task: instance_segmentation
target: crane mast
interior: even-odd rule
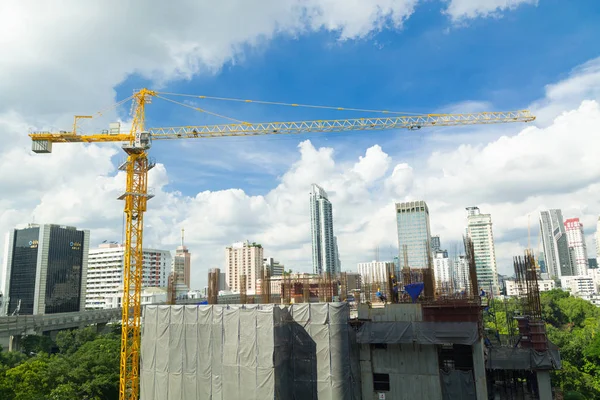
[[[380,118],[366,118],[287,122],[250,123],[244,122],[229,124],[145,129],[145,107],[153,97],[162,97],[156,92],[145,88],[134,93],[132,107],[133,120],[131,131],[127,134],[105,131],[96,134],[82,135],[77,132],[78,120],[90,116],[76,116],[72,131],[30,133],[33,153],[51,153],[53,143],[81,143],[124,142],[123,149],[127,154],[127,160],[118,168],[126,172],[126,191],[118,198],[125,201],[125,237],[122,310],[122,328],[120,358],[120,400],[135,400],[139,398],[139,369],[141,338],[141,299],[143,268],[143,221],[148,201],[154,196],[148,193],[148,173],[155,163],[147,156],[153,140],[252,136],[272,134],[297,134],[311,132],[340,132],[403,129],[415,130],[424,127],[476,125],[534,121],[535,117],[526,110],[502,112],[488,112],[457,114],[430,114],[411,116],[392,116]]]

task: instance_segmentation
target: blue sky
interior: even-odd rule
[[[159,90],[168,92],[376,109],[385,109],[414,112],[434,112],[449,105],[466,101],[489,102],[489,108],[496,110],[521,109],[542,96],[545,84],[558,80],[574,67],[598,55],[600,3],[596,1],[578,1],[569,7],[559,0],[546,0],[535,6],[524,5],[512,11],[504,12],[502,18],[486,18],[471,20],[464,26],[456,26],[442,13],[437,2],[426,2],[419,5],[400,31],[387,29],[363,39],[339,41],[336,33],[323,31],[295,37],[280,36],[258,48],[248,48],[235,63],[228,63],[218,72],[168,84]],[[378,143],[398,159],[406,158],[411,161],[426,142],[423,138],[428,132],[402,133],[402,141],[388,132],[351,135],[334,134],[326,136],[318,134],[280,138],[269,137],[190,143],[158,143],[153,150],[153,155],[171,170],[171,188],[192,195],[200,190],[215,190],[238,186],[251,194],[265,193],[277,183],[272,179],[286,170],[291,157],[299,157],[296,148],[299,141],[309,138],[316,146],[333,146],[341,159],[355,159],[371,144]],[[265,121],[356,117],[359,113],[228,103],[206,100],[196,103],[210,110],[240,119],[257,122]],[[171,105],[158,99],[148,110],[148,126],[164,126],[226,122]],[[132,75],[117,87],[118,99],[129,96],[134,88],[153,84]],[[228,155],[236,154],[242,145],[250,159],[227,160]],[[189,170],[181,157],[203,165]],[[245,174],[233,173],[241,168]]]
[[[208,268],[221,266],[224,246],[243,239],[262,242],[268,255],[301,272],[311,270],[307,191],[312,182],[320,183],[331,195],[334,206],[334,223],[345,271],[371,258],[375,247],[392,250],[397,247],[394,201],[426,199],[431,211],[432,234],[441,234],[443,246],[451,250],[464,232],[466,206],[478,205],[493,216],[497,257],[501,273],[511,271],[511,259],[526,247],[528,219],[535,236],[538,210],[562,207],[565,217],[581,217],[591,257],[595,252],[594,236],[600,208],[600,166],[598,161],[600,115],[600,1],[519,0],[385,0],[355,1],[342,0],[180,1],[177,9],[164,2],[106,0],[101,4],[72,1],[65,8],[22,2],[0,7],[0,49],[0,72],[0,130],[6,139],[0,150],[0,166],[9,173],[0,178],[0,233],[33,220],[92,228],[92,244],[122,238],[122,203],[116,200],[125,185],[115,166],[124,156],[115,145],[57,145],[50,156],[32,156],[27,128],[68,130],[74,114],[90,114],[144,86],[165,92],[424,113],[519,109],[532,107],[539,119],[533,124],[441,128],[409,132],[365,132],[156,142],[150,154],[161,164],[150,175],[157,193],[145,218],[144,244],[173,250],[183,226],[194,258],[193,286],[202,287]],[[192,102],[211,111],[252,122],[348,118],[374,114],[199,100]],[[226,121],[156,100],[147,108],[148,127],[222,123]],[[119,110],[122,120],[127,121],[129,106]],[[489,4],[515,6],[494,11]],[[30,24],[17,24],[25,14]],[[383,29],[381,15],[389,16]]]

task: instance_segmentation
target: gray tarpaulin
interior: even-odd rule
[[[445,371],[440,369],[440,378],[442,386],[442,400],[475,400],[477,399],[474,380],[472,371],[453,370]]]
[[[509,347],[492,347],[487,350],[487,354],[486,369],[492,369],[517,370],[540,370],[561,369],[561,364],[559,351],[551,346],[549,351],[545,352],[538,352],[532,349],[528,349]]]
[[[141,359],[141,400],[153,400],[208,399],[212,400],[291,399],[314,399],[351,400],[359,396],[356,345],[352,337],[354,333],[348,326],[349,309],[346,303],[313,303],[287,306],[268,305],[148,306],[144,308]]]
[[[360,328],[358,332],[357,339],[358,343],[380,343],[393,344],[404,343],[437,344],[452,343],[457,344],[472,345],[478,338],[478,330],[477,323],[471,322],[452,323],[440,322],[404,321],[396,321],[392,322],[365,322]]]

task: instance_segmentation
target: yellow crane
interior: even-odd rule
[[[108,130],[95,134],[78,134],[78,120],[91,117],[79,115],[75,117],[72,131],[48,132],[36,132],[29,135],[32,139],[32,150],[36,153],[51,153],[53,143],[79,143],[124,142],[123,149],[127,154],[127,161],[119,167],[126,172],[126,191],[118,198],[125,201],[124,211],[125,215],[124,282],[124,291],[122,303],[122,329],[120,363],[120,400],[137,399],[139,395],[139,372],[142,272],[143,254],[142,250],[143,228],[143,219],[150,197],[147,185],[148,171],[155,165],[147,156],[153,140],[158,140],[247,136],[279,134],[295,134],[313,132],[373,131],[379,130],[406,129],[414,130],[426,127],[473,125],[532,121],[536,118],[526,110],[502,112],[485,112],[458,114],[428,114],[407,116],[387,111],[365,110],[253,101],[258,103],[331,109],[376,112],[383,113],[386,117],[285,122],[250,123],[239,121],[229,124],[159,128],[145,128],[145,107],[155,97],[175,102],[161,96],[166,94],[147,89],[141,89],[117,105],[132,99],[132,125],[129,133],[122,133],[118,130]],[[198,111],[208,112],[182,103],[177,103]],[[251,101],[237,99],[211,98],[216,100]],[[197,98],[209,97],[186,95]]]

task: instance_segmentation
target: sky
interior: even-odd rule
[[[529,246],[539,248],[539,210],[560,207],[565,217],[579,217],[583,223],[590,257],[596,255],[594,235],[600,210],[600,163],[598,159],[600,115],[600,3],[594,0],[571,2],[552,0],[347,0],[181,1],[176,8],[160,1],[98,2],[55,1],[51,4],[10,1],[0,3],[0,169],[0,233],[31,222],[70,225],[91,231],[91,245],[123,238],[123,203],[117,200],[124,187],[124,177],[117,167],[125,156],[118,144],[56,144],[51,155],[32,154],[29,131],[71,129],[73,115],[100,115],[81,125],[81,133],[97,132],[113,121],[130,122],[130,105],[110,107],[142,87],[193,97],[163,96],[242,121],[258,122],[378,116],[372,113],[201,99],[205,96],[412,113],[450,113],[530,109],[537,118],[533,123],[391,131],[187,140],[154,143],[151,154],[158,164],[150,172],[149,183],[155,194],[145,218],[144,246],[175,250],[183,227],[192,256],[192,288],[205,287],[209,268],[223,266],[226,246],[245,239],[263,244],[266,257],[274,257],[295,271],[312,271],[308,194],[312,182],[327,190],[334,209],[334,230],[338,240],[343,270],[356,271],[356,263],[373,260],[378,246],[380,259],[390,259],[398,252],[394,202],[423,199],[429,204],[432,233],[440,235],[443,248],[455,252],[467,225],[465,207],[476,206],[492,216],[499,273],[512,274],[512,258]],[[146,121],[149,127],[226,123],[230,120],[156,99],[147,106]]]

